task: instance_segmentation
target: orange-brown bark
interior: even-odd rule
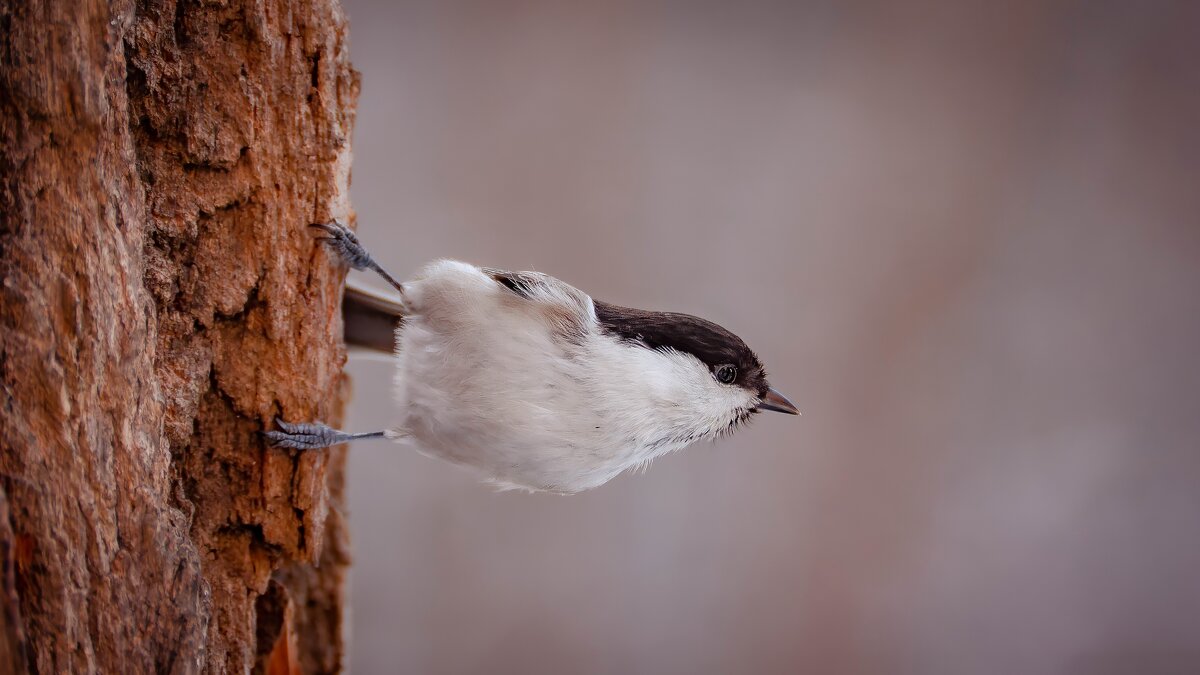
[[[341,669],[342,582],[348,558],[341,508],[343,457],[340,450],[299,453],[266,449],[257,434],[275,415],[337,423],[344,394],[338,299],[341,278],[304,226],[331,217],[348,218],[349,145],[358,80],[348,61],[346,23],[336,0],[210,3],[0,0],[0,404],[0,595],[0,672],[235,672],[264,667],[284,631],[292,631],[295,650],[284,655],[307,673]]]

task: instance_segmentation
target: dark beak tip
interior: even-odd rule
[[[767,393],[763,396],[758,406],[758,409],[778,412],[800,416],[800,411],[786,397],[773,388],[769,388]]]

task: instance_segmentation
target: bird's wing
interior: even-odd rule
[[[584,292],[556,278],[539,272],[521,271],[508,271],[484,267],[480,270],[516,296],[534,303],[554,328],[565,336],[578,336],[585,332],[594,321],[594,312],[591,298]]]
[[[547,294],[548,287],[547,280],[557,281],[547,275],[535,272],[508,271],[485,267],[480,267],[481,271],[514,293],[527,299],[535,300]]]

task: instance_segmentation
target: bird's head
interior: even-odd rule
[[[686,314],[631,309],[594,301],[597,320],[604,331],[615,338],[654,352],[653,366],[647,369],[647,387],[659,393],[657,414],[674,418],[681,434],[695,434],[691,439],[684,436],[674,440],[684,442],[731,432],[758,411],[772,411],[798,415],[798,410],[786,397],[770,386],[762,363],[741,338],[716,323]]]

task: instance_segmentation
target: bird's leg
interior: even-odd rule
[[[370,269],[377,273],[396,289],[403,294],[404,290],[402,285],[377,263],[373,259],[351,230],[335,220],[328,223],[309,225],[312,227],[321,230],[328,235],[317,238],[322,241],[344,261],[356,270],[363,270]]]
[[[276,418],[275,423],[281,429],[262,432],[274,448],[311,449],[323,448],[357,439],[378,438],[390,436],[387,431],[356,433],[349,433],[334,429],[322,423],[288,423]]]

